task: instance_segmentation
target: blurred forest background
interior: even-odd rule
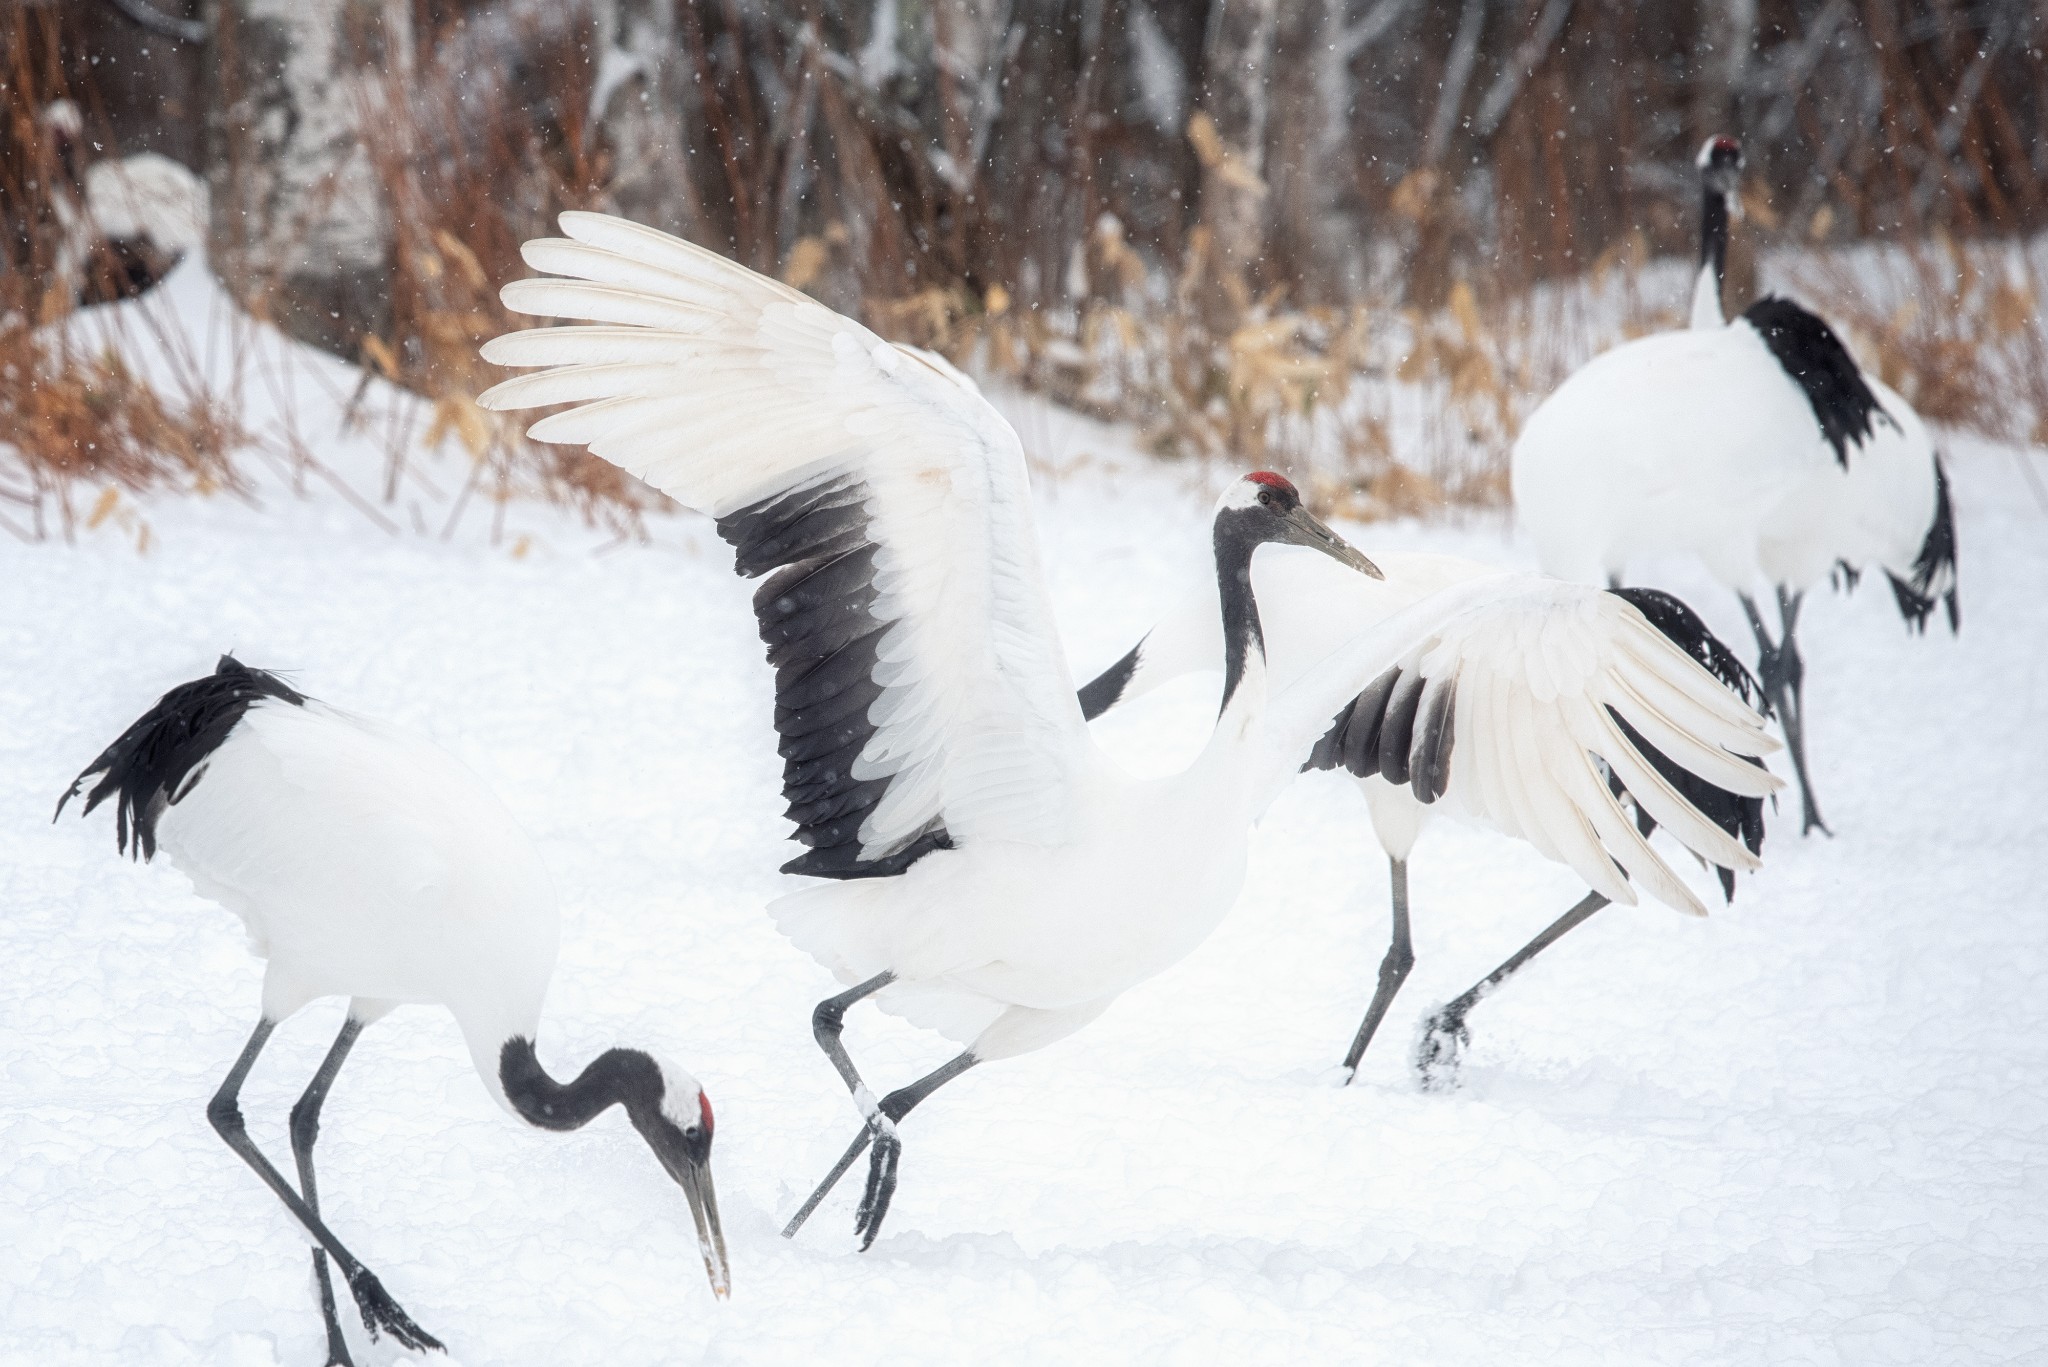
[[[495,291],[523,271],[516,248],[566,207],[616,211],[722,250],[900,338],[1138,429],[1161,456],[1288,467],[1362,516],[1505,501],[1505,454],[1522,413],[1598,348],[1683,317],[1700,208],[1694,153],[1709,134],[1738,135],[1749,159],[1727,304],[1742,308],[1764,277],[1806,295],[1928,416],[2016,441],[2048,442],[2048,351],[2038,307],[2048,209],[2048,12],[2035,0],[0,0],[0,495],[31,512],[16,527],[70,526],[79,491],[232,484],[237,417],[200,375],[168,395],[101,357],[50,351],[72,308],[141,289],[182,252],[201,253],[241,307],[420,396],[434,438],[459,441],[500,497],[532,491],[628,519],[650,496],[590,459],[529,447],[471,401],[490,380],[475,344],[510,325]],[[141,153],[188,167],[204,192],[183,240],[85,209],[91,168]]]

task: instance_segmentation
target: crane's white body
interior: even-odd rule
[[[1546,573],[1589,582],[1624,574],[1633,558],[1689,552],[1721,583],[1745,593],[1773,585],[1802,591],[1827,578],[1840,560],[1858,567],[1875,564],[1907,579],[1935,516],[1934,448],[1924,426],[1904,399],[1872,377],[1864,376],[1892,423],[1878,420],[1869,437],[1850,447],[1845,469],[1818,426],[1807,398],[1747,320],[1656,334],[1610,349],[1574,373],[1531,415],[1513,447],[1512,484],[1518,519],[1531,535]]]
[[[486,344],[486,360],[548,369],[504,382],[482,397],[489,408],[576,404],[533,425],[535,439],[578,443],[730,527],[806,492],[843,489],[874,559],[874,597],[840,604],[879,623],[873,703],[849,724],[871,728],[852,776],[888,785],[858,829],[863,858],[885,858],[940,822],[952,840],[893,875],[811,885],[772,908],[792,937],[846,983],[894,972],[878,1002],[968,1043],[975,1058],[994,1058],[1040,1047],[1087,1023],[1119,993],[1187,954],[1227,912],[1242,885],[1247,829],[1365,682],[1404,658],[1428,665],[1432,679],[1459,682],[1457,731],[1469,757],[1452,780],[1466,799],[1532,829],[1619,900],[1634,900],[1614,861],[1642,879],[1671,878],[1606,794],[1587,754],[1620,739],[1603,710],[1607,699],[1736,790],[1761,794],[1776,782],[1736,756],[1771,749],[1758,718],[1636,615],[1591,621],[1546,584],[1455,586],[1380,621],[1268,698],[1265,664],[1255,650],[1205,752],[1186,773],[1167,780],[1134,780],[1096,748],[1081,717],[1039,569],[1025,464],[1015,433],[949,365],[893,345],[802,295],[696,246],[613,218],[565,213],[567,239],[527,243],[528,264],[571,278],[515,281],[504,296],[515,311],[597,324],[517,333]],[[1497,686],[1483,640],[1504,614],[1527,613],[1533,631],[1620,633],[1610,672],[1586,669],[1517,698]],[[1751,868],[1748,853],[1699,820],[1719,862]],[[1555,735],[1518,741],[1503,727],[1540,724]],[[1683,823],[1682,799],[1648,798]]]
[[[849,986],[889,969],[900,979],[881,996],[882,1004],[993,1059],[1042,1046],[1090,1021],[1126,989],[1172,965],[1202,942],[1228,912],[1243,881],[1250,825],[1261,797],[1250,745],[1212,743],[1190,771],[1167,779],[1133,780],[1099,753],[1069,794],[1071,835],[1052,845],[995,839],[925,856],[899,877],[813,885],[778,899],[769,909],[781,929]]]
[[[268,698],[251,705],[179,800],[165,807],[158,822],[159,845],[199,892],[241,916],[255,952],[267,959],[262,1008],[267,1019],[282,1020],[317,997],[354,998],[359,1019],[401,1003],[444,1004],[462,1028],[481,1077],[502,1104],[498,1051],[509,1037],[534,1037],[558,949],[558,904],[547,870],[503,803],[475,774],[442,749],[400,731],[309,700],[302,706]]]

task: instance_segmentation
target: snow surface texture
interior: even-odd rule
[[[1245,898],[1211,942],[1062,1045],[966,1075],[906,1121],[902,1189],[873,1252],[853,1251],[854,1174],[794,1243],[776,1230],[856,1131],[853,1105],[810,1038],[809,1009],[832,983],[768,924],[783,844],[768,672],[726,548],[700,519],[658,522],[653,545],[593,554],[598,538],[540,508],[512,511],[531,554],[484,545],[480,518],[454,542],[386,533],[335,495],[151,503],[149,555],[111,523],[72,546],[0,543],[0,1161],[0,1364],[318,1364],[323,1349],[305,1239],[207,1125],[203,1107],[254,1022],[260,973],[234,921],[167,867],[117,859],[109,814],[48,824],[71,776],[163,691],[230,649],[333,703],[433,735],[485,775],[536,837],[564,895],[564,946],[539,1049],[558,1073],[618,1041],[665,1051],[703,1078],[720,1119],[714,1163],[735,1272],[731,1304],[712,1302],[680,1195],[617,1113],[566,1137],[524,1129],[490,1103],[445,1012],[408,1007],[369,1029],[329,1099],[319,1152],[323,1207],[334,1228],[460,1364],[1266,1362],[1861,1364],[2042,1361],[2048,1352],[2048,964],[2041,890],[2048,877],[2048,527],[2008,452],[1957,441],[1951,453],[1963,558],[1964,635],[1907,639],[1882,584],[1811,602],[1803,624],[1816,777],[1839,838],[1800,840],[1785,809],[1734,905],[1701,923],[1652,907],[1608,910],[1478,1011],[1462,1091],[1421,1095],[1406,1064],[1415,1026],[1581,894],[1568,872],[1480,832],[1439,824],[1414,856],[1416,969],[1353,1088],[1331,1085],[1386,943],[1385,871],[1348,778],[1305,777],[1259,831]],[[1064,472],[1038,481],[1041,532],[1072,660],[1091,671],[1126,649],[1203,552],[1207,493],[1121,449],[1113,433],[1015,402],[1026,446]],[[341,1020],[328,1002],[283,1027],[242,1095],[256,1140],[287,1164],[285,1117]],[[1155,771],[1190,753],[1212,703],[1193,680],[1101,725],[1106,744]],[[878,1091],[915,1077],[950,1052],[940,1040],[856,1009],[847,1038]],[[1498,528],[1353,527],[1356,542],[1530,561]],[[1678,572],[1661,576],[1749,654],[1736,604]],[[320,455],[375,487],[376,453],[339,439]]]

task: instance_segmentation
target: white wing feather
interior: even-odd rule
[[[1043,582],[1021,448],[1014,432],[953,368],[891,343],[801,294],[695,245],[613,217],[567,212],[560,220],[568,239],[528,242],[523,253],[534,268],[572,278],[517,281],[502,292],[513,311],[594,324],[519,332],[487,343],[482,355],[500,365],[550,367],[494,386],[480,401],[497,410],[577,403],[532,425],[535,440],[581,444],[685,504],[716,517],[833,479],[860,481],[876,563],[874,615],[889,623],[872,677],[882,689],[854,777],[891,779],[859,831],[864,853],[885,852],[939,817],[953,836],[1057,843],[1066,837],[1067,792],[1089,747]]]
[[[1706,909],[1624,816],[1591,762],[1596,755],[1613,765],[1634,798],[1684,845],[1713,864],[1742,871],[1759,867],[1748,850],[1700,813],[1637,754],[1609,713],[1610,708],[1675,763],[1742,797],[1765,797],[1783,783],[1748,760],[1779,748],[1759,716],[1652,626],[1631,604],[1613,594],[1531,575],[1494,575],[1447,587],[1365,629],[1277,694],[1266,727],[1271,766],[1262,777],[1261,798],[1270,797],[1331,726],[1336,713],[1384,671],[1397,664],[1456,691],[1447,796],[1478,818],[1569,866],[1610,899],[1633,905],[1637,895],[1616,869],[1660,901],[1699,915]]]

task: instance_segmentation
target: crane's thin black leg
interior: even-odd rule
[[[249,1138],[238,1103],[238,1094],[253,1064],[275,1028],[276,1021],[261,1019],[244,1049],[206,1109],[210,1122],[226,1143],[250,1166],[301,1224],[332,1257],[348,1285],[373,1340],[385,1331],[404,1346],[412,1350],[441,1349],[443,1345],[416,1325],[382,1287],[378,1279],[347,1250]]]
[[[896,979],[893,972],[885,971],[836,996],[824,1000],[813,1009],[813,1037],[840,1075],[865,1116],[872,1115],[874,1104],[841,1040],[845,1012],[853,1005],[887,986]]]
[[[1804,593],[1789,593],[1781,586],[1777,591],[1782,630],[1780,640],[1790,709],[1787,713],[1787,738],[1802,796],[1802,836],[1816,829],[1831,837],[1832,832],[1822,820],[1813,793],[1804,746],[1805,719],[1803,693],[1804,666],[1795,641],[1796,627]]]
[[[1455,1087],[1462,1049],[1471,1041],[1465,1018],[1473,1007],[1537,955],[1609,904],[1609,899],[1594,891],[1589,894],[1472,988],[1437,1011],[1425,1023],[1416,1049],[1415,1064],[1425,1091],[1445,1091]]]
[[[1758,606],[1748,595],[1739,595],[1759,647],[1758,678],[1781,723],[1801,791],[1804,835],[1816,829],[1831,835],[1819,813],[1812,791],[1804,748],[1803,665],[1794,636],[1802,595],[1789,595],[1781,588],[1778,593],[1781,624],[1781,639],[1773,643]]]
[[[319,1132],[319,1112],[339,1070],[364,1027],[352,1014],[346,1021],[320,1067],[290,1113],[290,1136],[299,1178],[299,1188],[308,1208],[318,1215],[319,1203],[311,1154]],[[353,1367],[340,1324],[324,1248],[314,1248],[312,1256],[328,1340],[328,1367]]]
[[[887,1095],[844,1154],[785,1227],[783,1235],[791,1238],[870,1144],[880,1140],[856,1221],[856,1233],[864,1235],[862,1249],[871,1245],[895,1190],[895,1170],[900,1157],[900,1142],[895,1136],[893,1124],[940,1086],[981,1061],[967,1050],[916,1082]]]
[[[872,1121],[877,1112],[877,1105],[861,1078],[842,1042],[844,1014],[851,1006],[894,982],[893,972],[885,971],[842,993],[818,1003],[813,1012],[813,1037],[841,1076],[866,1121]],[[861,1139],[791,1219],[782,1232],[784,1237],[793,1237],[823,1198],[869,1141],[869,1130],[863,1129]]]
[[[1409,927],[1407,870],[1405,861],[1389,856],[1392,924],[1389,947],[1379,967],[1377,987],[1344,1061],[1345,1081],[1348,1085],[1392,1002],[1411,970],[1414,962]]]

